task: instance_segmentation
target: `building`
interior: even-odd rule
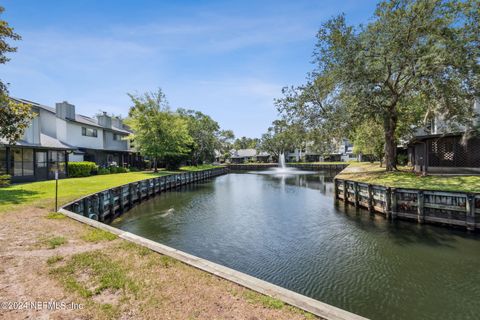
[[[60,178],[67,176],[67,161],[92,161],[101,166],[107,166],[112,163],[121,166],[137,166],[141,163],[141,159],[127,138],[131,131],[123,124],[121,119],[112,117],[104,113],[93,118],[76,113],[75,106],[66,102],[57,103],[53,108],[23,99],[14,99],[15,101],[28,104],[36,115],[21,140],[11,147],[4,141],[0,140],[0,173],[6,173],[12,176],[12,182],[21,182],[52,179],[57,170]]]
[[[414,171],[421,173],[480,173],[480,138],[476,132],[467,136],[466,132],[468,128],[448,120],[440,116],[436,116],[430,121],[429,125],[418,129],[414,137],[408,144],[408,159],[410,164],[414,167]],[[474,110],[477,115],[480,115],[480,104],[477,98],[473,105]],[[478,126],[478,118],[476,121]]]
[[[258,153],[256,149],[239,149],[237,150],[232,150],[231,152],[230,161],[233,163],[259,162],[269,162],[271,159],[271,155],[265,152],[259,152]]]

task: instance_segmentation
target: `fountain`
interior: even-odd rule
[[[274,175],[279,176],[298,175],[313,174],[316,172],[298,170],[298,169],[291,167],[287,167],[286,165],[285,154],[280,152],[278,162],[278,167],[269,169],[270,170],[251,172],[252,173]]]

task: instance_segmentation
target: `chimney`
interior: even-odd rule
[[[112,120],[112,127],[119,128],[119,129],[123,129],[123,124],[122,119],[121,119],[118,117],[113,117]]]
[[[58,118],[65,119],[69,119],[74,120],[75,118],[75,106],[71,104],[70,104],[66,101],[64,101],[60,103],[56,103],[56,115]]]
[[[97,114],[98,124],[101,126],[107,128],[111,128],[112,126],[112,118],[105,112],[102,113],[104,114],[98,115]]]

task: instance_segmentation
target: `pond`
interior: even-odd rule
[[[324,302],[372,319],[477,319],[480,312],[480,236],[468,234],[464,231],[399,221],[391,222],[362,210],[349,209],[334,203],[332,179],[334,172],[305,173],[290,175],[263,174],[259,172],[231,173],[206,182],[185,187],[180,190],[164,193],[137,206],[112,223],[116,227],[251,275]]]

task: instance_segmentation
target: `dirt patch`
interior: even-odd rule
[[[67,304],[65,309],[32,308],[19,310],[2,310],[0,314],[6,319],[217,319],[304,319],[313,317],[294,308],[264,299],[252,299],[251,291],[240,286],[193,268],[175,260],[158,254],[120,239],[91,242],[85,240],[85,234],[91,233],[91,228],[70,219],[47,219],[48,210],[39,208],[28,208],[15,212],[0,214],[0,301],[23,302],[46,302],[50,301]],[[74,261],[83,255],[97,256],[98,254],[111,260],[123,273],[128,284],[118,289],[107,288],[87,297],[81,295],[57,276],[53,271]],[[49,249],[37,245],[39,239],[52,235],[63,237],[67,240],[63,245]],[[110,281],[107,273],[105,280],[99,280],[88,273],[78,273],[78,280],[93,281]],[[71,302],[75,303],[78,308],[72,310]],[[91,283],[92,288],[103,283]],[[83,305],[83,309],[78,309],[79,304]]]

